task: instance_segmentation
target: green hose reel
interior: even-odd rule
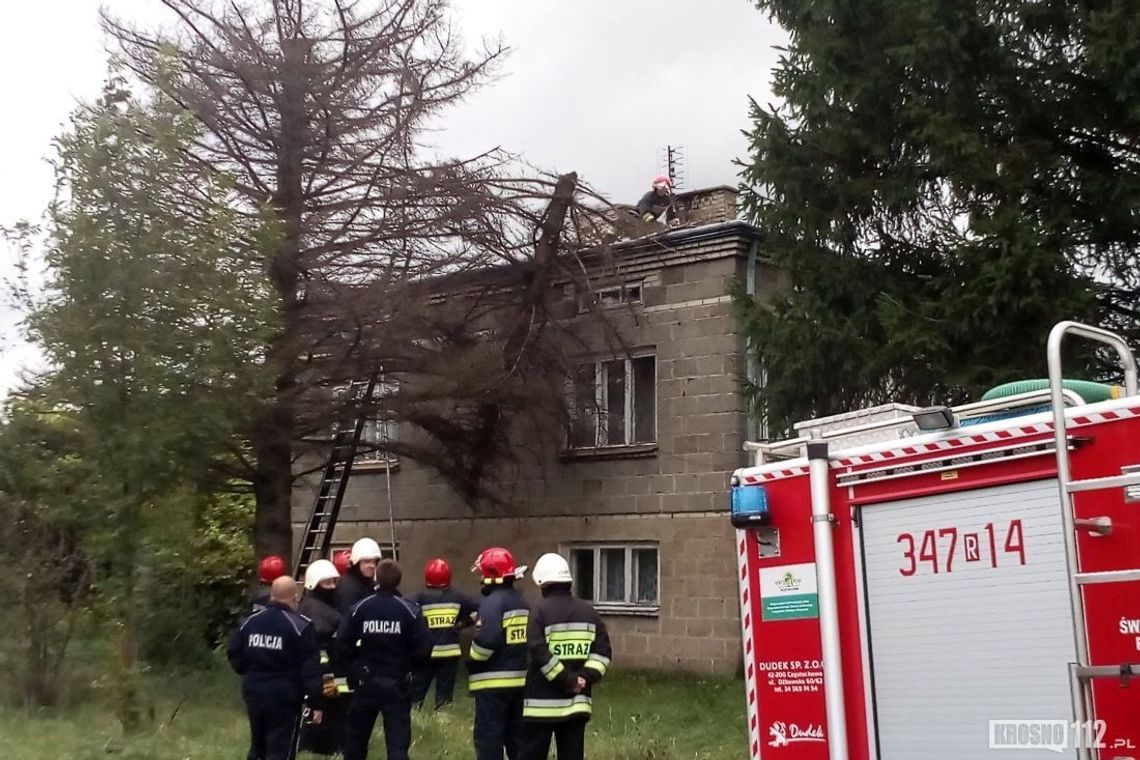
[[[1082,380],[1063,380],[1062,384],[1065,389],[1075,392],[1087,403],[1096,403],[1121,397],[1122,390],[1120,386]],[[1038,391],[1050,388],[1049,379],[1029,379],[1002,384],[991,389],[982,396],[982,400],[987,401],[1033,391]]]

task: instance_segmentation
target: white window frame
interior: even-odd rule
[[[398,457],[393,453],[380,448],[360,452],[360,444],[375,445],[398,439],[398,426],[395,420],[379,416],[369,416],[361,433],[356,454],[353,461],[355,466],[398,466]],[[373,389],[372,398],[381,398],[393,395],[398,392],[398,383],[390,381],[378,381]],[[348,389],[346,385],[335,389],[334,396],[338,401]],[[368,434],[370,424],[376,429],[379,437],[373,440]]]
[[[395,420],[378,417],[369,417],[365,422],[365,426],[361,433],[360,445],[381,446],[397,438],[398,427]],[[354,460],[355,464],[374,465],[372,464],[391,465],[397,463],[398,459],[395,454],[383,448],[360,451],[358,446],[358,452]],[[369,434],[370,429],[376,430],[377,434],[375,438]]]
[[[601,308],[615,308],[632,304],[642,304],[644,296],[644,279],[636,279],[615,284],[598,287],[582,294],[578,301],[578,307],[579,313],[584,313],[590,310],[591,305]],[[610,303],[604,303],[605,294],[616,294],[616,299]],[[636,290],[636,296],[629,295],[631,290]]]
[[[594,445],[574,443],[572,431],[567,440],[567,450],[583,450],[639,446],[654,446],[658,444],[658,368],[655,351],[645,350],[620,357],[600,358],[575,363],[575,368],[593,364],[595,372],[594,392],[595,432]],[[654,369],[653,398],[653,435],[650,441],[635,441],[635,394],[633,372],[633,361],[652,357]],[[623,362],[624,372],[625,401],[623,410],[625,438],[621,443],[608,443],[608,386],[605,365],[617,361]],[[568,395],[572,414],[578,410],[574,377],[568,382]]]
[[[573,573],[577,571],[573,551],[592,551],[594,568],[593,579],[593,598],[591,602],[598,611],[604,613],[649,616],[657,616],[660,611],[662,591],[661,582],[661,548],[659,542],[649,541],[626,542],[570,543],[563,546],[561,552],[570,564]],[[601,601],[602,582],[601,552],[606,549],[623,549],[625,553],[624,574],[625,602]],[[636,582],[634,560],[634,550],[653,549],[656,553],[656,580],[657,598],[651,602],[642,602],[630,601],[635,594]],[[579,590],[575,579],[575,593]]]

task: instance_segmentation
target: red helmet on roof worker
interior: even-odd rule
[[[499,547],[492,547],[483,551],[477,558],[471,570],[479,572],[482,576],[482,582],[486,585],[502,583],[505,578],[515,578],[518,570],[514,557],[507,549]]]
[[[285,560],[281,557],[277,555],[268,555],[261,560],[258,566],[258,574],[260,582],[264,584],[270,584],[277,579],[285,575],[287,571]]]
[[[451,569],[446,560],[437,557],[431,559],[426,563],[424,573],[425,585],[430,588],[444,588],[451,585],[452,577]]]
[[[654,179],[652,184],[653,188],[663,188],[667,190],[672,190],[672,179],[667,175],[659,175]]]
[[[348,549],[333,553],[332,562],[337,571],[342,575],[347,574],[351,566],[351,553]]]

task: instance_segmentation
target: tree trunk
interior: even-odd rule
[[[273,407],[258,426],[254,434],[254,442],[257,470],[253,484],[256,505],[253,530],[255,551],[258,558],[271,554],[282,556],[290,564],[292,555],[291,498],[292,476],[290,435],[292,430],[293,413],[288,401],[278,393]]]
[[[307,118],[304,99],[307,89],[304,72],[305,41],[282,40],[283,53],[280,148],[276,174],[277,189],[271,202],[283,232],[270,260],[270,275],[279,299],[280,331],[270,349],[269,360],[276,371],[274,396],[252,435],[256,459],[255,492],[254,547],[258,557],[276,553],[292,563],[291,493],[293,480],[292,457],[295,429],[297,341],[301,303],[299,284],[301,273],[301,231],[305,209],[302,159],[306,135]]]

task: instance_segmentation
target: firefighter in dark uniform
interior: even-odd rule
[[[472,567],[482,575],[484,601],[480,605],[476,620],[476,633],[469,651],[469,688],[474,697],[475,709],[473,732],[477,760],[501,760],[505,750],[508,760],[519,760],[521,747],[522,705],[527,663],[526,638],[529,604],[514,587],[515,580],[523,574],[526,568],[518,568],[511,553],[505,549],[494,546],[481,553]]]
[[[247,760],[292,760],[295,756],[298,730],[303,702],[307,699],[312,709],[312,720],[318,723],[322,720],[323,697],[319,646],[313,627],[309,620],[295,612],[297,584],[290,576],[282,576],[273,581],[270,590],[270,600],[266,608],[249,616],[231,638],[226,652],[232,668],[242,676],[242,690],[247,709],[251,732],[251,745]]]
[[[666,175],[661,175],[654,179],[650,190],[640,198],[636,207],[636,214],[647,222],[660,221],[676,223],[677,219],[677,214],[671,179]]]
[[[338,666],[346,669],[354,695],[346,717],[344,737],[344,760],[364,760],[367,756],[368,745],[377,717],[382,716],[388,760],[407,760],[411,739],[411,675],[426,665],[430,658],[431,638],[423,616],[415,605],[402,598],[397,590],[402,576],[399,566],[393,560],[381,560],[376,569],[377,591],[355,606],[338,630],[336,645]]]
[[[285,575],[287,571],[285,560],[277,555],[268,555],[259,562],[258,569],[259,586],[253,595],[251,606],[251,613],[261,611],[269,605],[269,587],[276,579]]]
[[[459,660],[462,654],[458,635],[462,628],[473,624],[478,605],[465,595],[451,588],[452,577],[451,568],[443,558],[433,558],[426,563],[424,575],[426,588],[410,599],[419,605],[432,636],[433,644],[430,665],[415,676],[413,702],[421,707],[433,680],[435,684],[435,708],[439,710],[452,702]]]
[[[354,606],[373,592],[375,588],[375,572],[377,564],[382,558],[381,550],[376,541],[370,538],[362,538],[354,543],[350,552],[350,567],[348,572],[342,574],[336,587],[336,608],[343,617],[347,617]]]
[[[567,560],[558,554],[548,553],[538,559],[533,574],[534,582],[540,587],[543,598],[532,612],[528,626],[529,665],[524,698],[524,736],[522,760],[546,760],[552,737],[556,742],[558,760],[583,760],[585,728],[592,712],[592,687],[607,673],[612,653],[606,626],[592,605],[571,595],[572,577]]]
[[[302,721],[299,746],[301,750],[329,757],[340,752],[344,717],[348,702],[344,694],[348,690],[343,678],[337,678],[332,660],[335,637],[342,618],[335,608],[335,590],[339,573],[333,563],[327,560],[316,560],[306,569],[304,585],[306,592],[297,610],[312,622],[320,648],[325,704],[322,722],[314,723],[311,719],[311,704],[308,709],[309,719]]]

